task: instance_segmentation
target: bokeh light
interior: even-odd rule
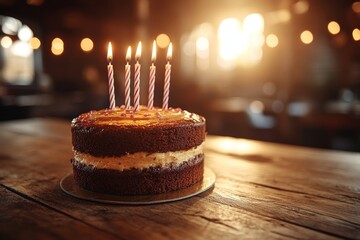
[[[18,36],[20,40],[25,42],[30,40],[33,36],[33,32],[32,31],[27,25],[23,25],[19,30],[18,32]]]
[[[64,51],[64,42],[59,38],[54,38],[52,42],[51,49],[52,53],[55,55],[61,55]]]
[[[294,2],[293,9],[294,13],[299,14],[303,14],[307,12],[308,12],[309,8],[309,4],[308,2],[304,0],[301,0],[299,1],[295,3]]]
[[[200,49],[198,50],[203,51],[208,50],[209,46],[209,40],[205,37],[201,37],[197,39],[196,44],[197,49]]]
[[[352,6],[352,10],[356,13],[360,13],[360,2],[358,1],[357,1],[353,3]]]
[[[328,31],[332,34],[334,35],[339,33],[340,31],[340,26],[337,22],[333,21],[330,21],[332,22],[329,22],[328,27]]]
[[[80,45],[81,49],[85,52],[88,52],[92,50],[94,46],[94,45],[93,41],[89,38],[84,38],[83,40],[82,38]]]
[[[359,41],[360,39],[360,30],[357,28],[355,28],[352,32],[353,39],[356,41]]]
[[[313,39],[313,35],[312,32],[308,31],[310,30],[306,30],[302,32],[300,36],[301,41],[305,44],[309,44],[312,43]]]
[[[269,34],[266,38],[266,43],[268,47],[273,48],[277,47],[279,43],[279,41],[278,37],[274,34]]]
[[[220,46],[219,47],[219,54],[221,59],[227,60],[231,60],[236,59],[239,54],[245,50],[248,45],[247,40],[241,30],[241,26],[240,21],[234,18],[229,18],[223,20],[220,24],[218,30],[218,37]]]
[[[158,47],[161,48],[167,48],[170,42],[170,38],[167,34],[161,33],[163,34],[159,34],[156,38],[156,42]]]
[[[41,41],[36,37],[32,37],[29,42],[30,45],[32,49],[38,49],[41,45]]]
[[[11,38],[8,36],[4,36],[3,38],[2,36],[0,43],[3,48],[10,48],[13,42]]]
[[[249,110],[253,113],[259,114],[263,112],[265,108],[264,104],[260,101],[257,100],[253,101],[252,101],[249,106]]]
[[[19,30],[22,24],[20,21],[14,18],[10,17],[3,17],[2,22],[2,30],[5,34],[12,35],[16,35],[16,34]]]
[[[246,16],[243,22],[243,27],[246,32],[253,33],[262,33],[264,29],[264,19],[262,15],[257,13],[252,13],[254,14],[248,14],[250,15]]]

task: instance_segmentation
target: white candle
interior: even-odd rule
[[[163,100],[163,104],[162,108],[165,110],[168,109],[169,94],[170,86],[170,82],[171,66],[170,62],[172,57],[172,43],[170,43],[168,48],[167,57],[167,63],[165,67],[165,74],[164,87]]]
[[[115,107],[115,102],[114,85],[113,69],[112,60],[113,56],[112,55],[112,47],[111,42],[109,42],[108,49],[108,56],[107,54],[108,62],[108,67],[107,65],[108,73],[109,93],[109,101],[110,105],[109,107],[110,109],[114,109]]]
[[[151,109],[153,108],[154,94],[155,82],[155,78],[156,68],[154,64],[156,60],[156,42],[154,39],[153,44],[151,61],[152,63],[150,67],[149,82],[149,86],[148,103],[148,108]]]
[[[129,63],[131,59],[131,47],[129,46],[127,50],[126,57],[125,74],[125,108],[126,110],[130,109],[130,103],[131,105],[130,98],[130,83],[131,71],[131,67]]]
[[[137,111],[139,110],[140,98],[140,74],[141,66],[139,63],[139,62],[141,55],[141,42],[139,42],[136,52],[135,58],[136,60],[135,68],[134,85],[134,110]]]

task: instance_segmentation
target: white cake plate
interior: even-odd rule
[[[185,189],[180,190],[166,193],[151,195],[140,195],[132,196],[128,195],[124,196],[99,193],[88,191],[79,187],[75,182],[74,178],[72,173],[65,176],[61,179],[60,184],[61,189],[67,194],[79,199],[102,203],[114,204],[131,205],[143,205],[163,203],[181,200],[186,199],[204,192],[214,187],[216,177],[213,171],[205,166],[203,180]]]

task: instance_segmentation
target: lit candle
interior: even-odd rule
[[[151,61],[152,63],[150,67],[149,82],[149,86],[148,103],[148,108],[151,109],[153,108],[154,95],[155,79],[156,68],[154,64],[156,60],[156,42],[154,39],[153,44]]]
[[[168,48],[167,55],[167,63],[165,67],[165,74],[164,87],[163,100],[163,104],[162,108],[165,110],[168,109],[169,94],[170,86],[170,82],[171,66],[170,62],[172,57],[172,43],[170,43]]]
[[[125,107],[127,110],[130,109],[130,83],[131,71],[131,67],[129,63],[131,59],[131,47],[129,46],[127,50],[126,57],[125,74]]]
[[[137,111],[139,110],[140,98],[140,72],[141,66],[139,63],[139,62],[141,55],[141,42],[139,42],[136,52],[135,58],[136,62],[135,67],[134,86],[134,110]]]
[[[109,95],[110,109],[114,109],[115,107],[115,102],[114,85],[113,69],[112,60],[113,56],[112,55],[112,47],[111,42],[109,42],[108,49],[108,53],[107,57],[108,61],[108,67],[107,65],[108,71],[108,75],[109,91]]]

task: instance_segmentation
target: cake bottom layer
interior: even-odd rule
[[[155,194],[178,190],[186,188],[201,180],[203,176],[204,166],[204,154],[200,154],[179,165],[171,166],[165,168],[159,167],[152,167],[139,170],[134,168],[121,171],[109,169],[99,169],[88,165],[76,163],[76,165],[72,159],[74,178],[76,183],[81,187],[87,190],[102,193],[121,195],[136,195]]]

